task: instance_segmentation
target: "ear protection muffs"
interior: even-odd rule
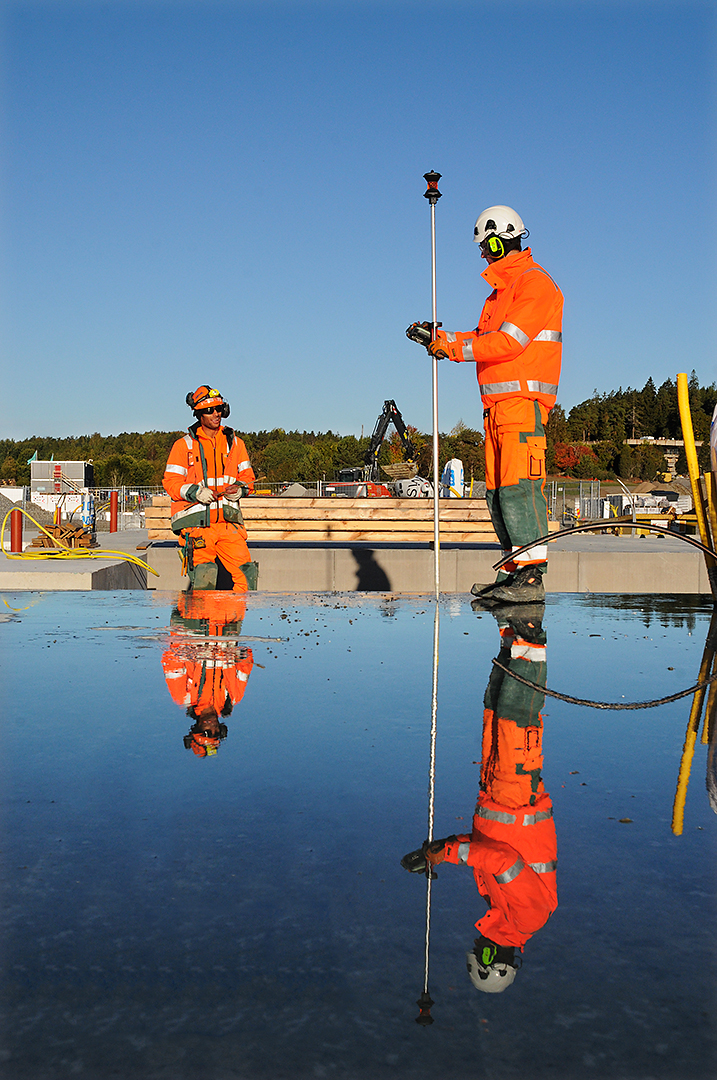
[[[499,259],[505,256],[505,247],[501,238],[496,235],[492,235],[484,241],[484,245],[492,257]]]

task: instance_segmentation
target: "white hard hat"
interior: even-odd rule
[[[530,235],[525,227],[521,218],[512,208],[503,205],[491,206],[481,213],[475,224],[474,231],[474,242],[481,243],[489,236],[496,234],[503,239],[510,239]]]
[[[507,963],[495,962],[487,966],[481,964],[473,951],[466,953],[467,970],[473,985],[480,991],[490,993],[501,993],[514,982],[517,968]]]

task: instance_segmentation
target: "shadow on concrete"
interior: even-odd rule
[[[357,564],[357,578],[356,591],[391,591],[391,585],[388,577],[385,572],[375,560],[373,550],[362,548],[352,548],[351,552]]]

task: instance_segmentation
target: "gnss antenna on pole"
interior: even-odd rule
[[[439,515],[439,482],[438,409],[438,362],[436,357],[432,357],[432,398],[433,420],[433,470],[434,492],[434,583],[436,602],[439,598],[440,586],[439,576],[440,556]],[[431,340],[435,340],[437,328],[441,325],[437,320],[435,206],[442,194],[438,189],[438,181],[442,178],[440,173],[432,171],[423,175],[428,187],[423,196],[429,200],[431,216],[431,255],[432,277],[432,307]]]

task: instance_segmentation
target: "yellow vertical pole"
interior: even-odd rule
[[[705,512],[699,480],[699,471],[689,399],[687,373],[678,373],[677,378],[678,402],[684,445],[692,491],[694,507],[701,541],[706,547],[712,547],[712,540]],[[715,603],[717,603],[717,562],[713,556],[705,554],[705,558],[710,586]]]
[[[676,835],[683,835],[684,810],[691,769],[705,694],[705,688],[695,692],[692,702],[678,775],[677,787],[673,805],[672,832]],[[714,655],[712,649],[706,646],[704,651],[699,673],[698,683],[704,682],[709,673]]]
[[[714,550],[717,540],[717,475],[713,472],[706,472],[703,477],[705,483],[707,510],[707,514],[712,540],[712,546]]]
[[[708,746],[712,734],[717,704],[717,682],[713,682],[709,687],[702,731],[701,743]],[[712,666],[712,675],[717,674],[717,659]]]

